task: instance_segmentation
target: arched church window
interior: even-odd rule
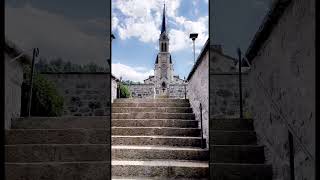
[[[168,44],[164,43],[164,51],[167,52],[167,45]]]
[[[162,88],[166,88],[166,83],[164,82],[162,82]]]

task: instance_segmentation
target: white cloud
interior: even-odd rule
[[[40,56],[53,58],[60,57],[64,59],[72,61],[74,63],[82,64],[92,62],[94,62],[100,65],[106,65],[106,48],[105,37],[102,37],[93,32],[89,33],[88,26],[97,29],[102,25],[100,19],[94,19],[80,22],[69,19],[61,15],[56,14],[43,10],[35,8],[28,4],[17,9],[6,5],[5,14],[5,34],[8,39],[16,43],[20,48],[25,49],[36,47],[38,47],[40,51]]]
[[[116,30],[118,28],[119,20],[116,16],[113,16],[112,19],[112,30]]]
[[[170,51],[173,52],[182,50],[188,48],[186,47],[191,47],[192,43],[192,42],[188,37],[188,33],[186,32],[174,29],[170,30]]]
[[[197,50],[201,49],[205,43],[208,37],[208,16],[204,16],[206,17],[201,17],[196,21],[190,21],[183,17],[178,17],[176,18],[176,22],[181,25],[181,29],[174,29],[170,31],[171,43],[171,50],[174,51],[178,51],[183,50],[188,48],[192,48],[192,42],[189,38],[189,34],[192,33],[198,33],[198,37],[195,41],[195,45]]]
[[[146,1],[136,0],[113,0],[113,7],[115,11],[114,16],[117,17],[116,27],[112,30],[119,32],[120,39],[125,40],[134,37],[143,42],[148,43],[156,43],[158,40],[160,32],[160,27],[162,19],[163,0],[150,0]],[[171,52],[183,50],[192,47],[192,42],[189,38],[189,33],[194,32],[199,33],[199,37],[196,41],[196,47],[201,49],[208,37],[208,16],[200,17],[197,21],[192,21],[182,16],[178,16],[178,10],[181,4],[182,0],[171,0],[166,2],[166,8],[167,20],[173,27],[169,26],[170,50]],[[192,4],[196,3],[196,0],[192,0]],[[194,13],[198,13],[196,9]]]
[[[123,80],[128,80],[140,82],[143,82],[143,80],[147,79],[149,76],[154,74],[154,70],[150,69],[146,69],[145,67],[134,67],[119,63],[113,63],[112,66],[112,72],[115,76],[119,78],[122,77]]]
[[[129,18],[125,20],[125,25],[121,24],[119,25],[118,30],[119,34],[121,39],[127,39],[131,37],[137,37],[140,41],[145,42],[154,42],[157,40],[160,33],[160,31],[156,27],[153,21],[135,21],[134,19],[130,18]]]
[[[121,23],[120,20],[114,30],[118,30],[121,39],[128,39],[132,37],[136,37],[143,42],[156,42],[158,38],[160,31],[159,27],[161,23],[162,11],[162,6],[163,0],[150,0],[146,1],[136,0],[113,0],[113,9],[115,9],[122,13],[114,13],[115,17],[121,16]],[[171,15],[175,15],[174,7],[177,6],[176,0],[175,0],[167,4],[172,4],[173,10],[170,9],[167,13]]]

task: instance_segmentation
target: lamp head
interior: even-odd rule
[[[198,37],[198,33],[191,33],[190,35],[190,39],[194,40],[193,41]]]

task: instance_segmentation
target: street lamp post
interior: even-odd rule
[[[196,60],[195,59],[195,41],[198,36],[198,33],[191,33],[189,38],[192,39],[193,43],[194,59],[194,64]]]

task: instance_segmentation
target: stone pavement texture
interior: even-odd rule
[[[188,100],[182,99],[158,98],[154,99],[118,99],[113,103],[112,112],[112,173],[113,179],[209,179],[209,152],[208,148],[201,149],[201,132],[198,121],[196,121],[192,109]],[[204,146],[207,143],[203,142]]]

